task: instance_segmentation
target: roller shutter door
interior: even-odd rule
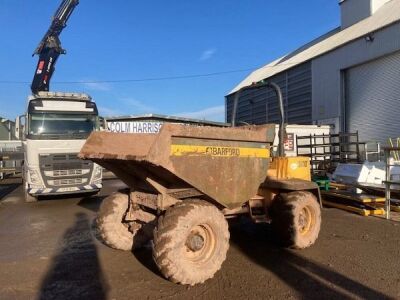
[[[389,137],[395,138],[400,137],[400,51],[389,56],[349,69],[346,73],[346,98],[345,102],[346,112],[346,131],[351,132],[359,131],[360,141],[378,141],[382,143],[386,143]]]

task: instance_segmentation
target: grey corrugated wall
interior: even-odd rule
[[[395,52],[400,50],[400,23],[396,23],[372,34],[373,38],[373,42],[366,41],[365,38],[361,38],[331,52],[316,58],[312,62],[312,85],[313,121],[335,118],[340,118],[340,122],[343,126],[344,121],[341,117],[344,110],[343,104],[344,100],[344,81],[342,75],[346,69],[353,67]],[[341,130],[346,130],[342,126]]]
[[[284,99],[285,109],[285,114],[286,122],[290,124],[312,124],[312,94],[311,63],[307,62],[271,77],[267,80],[277,83],[281,87]],[[237,123],[261,124],[270,123],[279,123],[279,115],[277,99],[273,90],[265,88],[261,89],[243,91],[239,100],[237,118]],[[231,118],[233,106],[233,99],[235,94],[231,94],[226,97],[226,122],[231,122]]]

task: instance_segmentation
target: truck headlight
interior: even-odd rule
[[[39,174],[36,170],[29,169],[30,184],[31,183],[35,185],[41,185],[42,183],[42,181]]]
[[[93,181],[97,180],[102,178],[102,167],[96,164],[94,167],[94,170]]]

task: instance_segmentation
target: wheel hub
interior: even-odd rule
[[[209,225],[205,224],[201,224],[195,226],[191,228],[189,235],[187,237],[185,244],[185,249],[184,254],[186,258],[190,261],[195,263],[207,261],[211,257],[215,247],[215,241],[214,234],[212,230]]]
[[[190,250],[195,252],[201,250],[204,246],[204,238],[200,235],[196,233],[197,234],[192,234],[188,237],[186,245]]]

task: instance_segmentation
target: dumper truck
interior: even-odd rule
[[[242,89],[273,87],[278,96],[282,118],[280,126],[280,146],[276,155],[271,152],[275,134],[275,125],[266,125],[223,128],[186,126],[166,123],[158,134],[135,134],[100,132],[92,133],[78,155],[84,159],[89,159],[116,174],[130,189],[114,193],[103,200],[97,218],[98,228],[103,242],[114,249],[130,250],[152,239],[153,258],[162,274],[173,282],[188,285],[200,284],[211,278],[220,269],[228,251],[230,237],[227,219],[245,215],[256,223],[265,222],[270,224],[284,246],[299,249],[307,248],[317,240],[321,223],[321,205],[319,187],[310,180],[310,159],[305,157],[285,157],[283,151],[284,128],[282,95],[278,86],[274,83],[262,82]],[[238,97],[235,101],[232,124],[234,124]]]

